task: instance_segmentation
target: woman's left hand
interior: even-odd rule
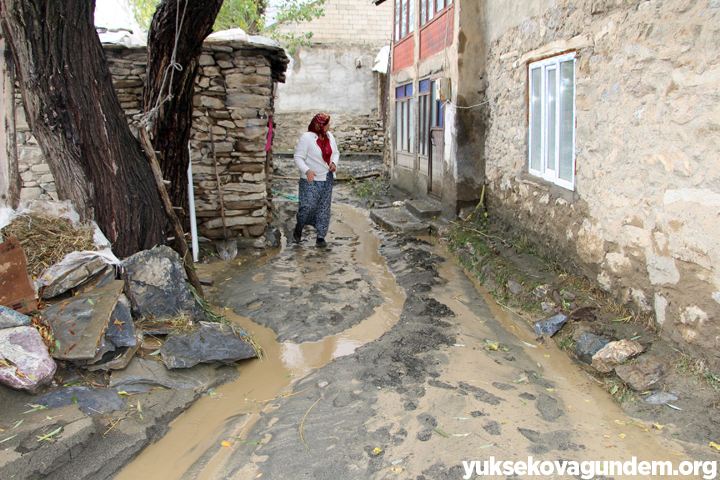
[[[329,170],[329,172],[334,172],[336,171],[336,167],[335,163],[330,163]]]

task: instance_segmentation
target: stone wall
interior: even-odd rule
[[[194,179],[194,192],[199,235],[214,239],[223,238],[223,232],[215,170],[211,150],[209,125],[212,124],[212,134],[222,186],[229,237],[257,238],[257,247],[264,244],[262,238],[270,214],[271,199],[268,173],[272,171],[272,157],[265,152],[268,132],[268,119],[274,108],[275,81],[284,79],[286,57],[281,48],[241,41],[207,41],[204,46],[195,90],[193,126],[190,145]],[[132,130],[136,131],[142,116],[142,94],[146,65],[146,48],[131,49],[106,46],[106,54],[118,96]],[[23,108],[18,106],[18,144],[21,174],[23,181],[22,198],[54,197],[54,181],[46,163],[24,120]]]
[[[384,90],[385,75],[373,71],[374,61],[382,47],[391,43],[394,2],[387,1],[377,6],[370,0],[326,0],[323,6],[325,13],[323,17],[299,24],[281,25],[278,31],[286,33],[312,32],[311,45],[297,47],[288,69],[287,81],[278,87],[275,119],[280,127],[275,145],[276,152],[293,150],[298,139],[316,113],[325,112],[333,117],[331,130],[338,140],[340,150],[344,153],[361,152],[381,153],[384,148],[384,136],[382,126],[382,99],[380,95]]]
[[[277,30],[282,33],[293,33],[297,34],[309,31],[313,32],[312,41],[318,43],[376,43],[389,44],[391,40],[393,19],[393,1],[387,1],[377,6],[370,0],[326,0],[323,6],[324,16],[311,21],[298,24],[281,25]]]
[[[720,248],[717,238],[720,231],[720,125],[718,87],[720,75],[720,3],[716,0],[613,0],[555,1],[551,7],[536,0],[511,0],[499,8],[495,2],[485,1],[488,57],[486,76],[492,117],[486,140],[486,170],[490,216],[517,233],[523,234],[544,251],[595,279],[603,288],[655,317],[662,334],[693,354],[707,358],[716,368],[720,365]],[[557,187],[527,173],[528,61],[571,50],[576,51],[576,171],[575,192]]]

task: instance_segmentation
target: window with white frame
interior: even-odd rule
[[[396,150],[414,153],[414,116],[413,93],[413,84],[409,83],[404,85],[396,87]]]
[[[529,69],[529,172],[546,180],[568,189],[574,190],[575,165],[575,52],[566,54],[531,63]]]
[[[431,113],[430,92],[430,79],[424,79],[419,81],[418,86],[418,92],[419,126],[418,124],[419,133],[418,140],[419,138],[418,153],[422,156],[428,156],[428,149],[430,144],[429,133]]]

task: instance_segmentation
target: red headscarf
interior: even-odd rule
[[[330,120],[330,115],[324,113],[320,113],[313,118],[307,130],[318,135],[317,143],[321,150],[323,159],[329,167],[332,149],[328,136],[324,133],[324,127]]]

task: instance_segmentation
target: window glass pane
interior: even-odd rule
[[[408,120],[407,101],[402,101],[402,116],[403,120],[402,141],[402,146],[403,144],[402,150],[407,151],[408,149],[407,143],[408,137],[408,123],[407,125]]]
[[[395,41],[401,40],[400,39],[400,15],[401,17],[400,4],[401,0],[396,0],[395,7]]]
[[[414,30],[414,10],[415,0],[408,0],[409,2],[408,26],[408,33],[412,33]]]
[[[403,38],[407,35],[407,7],[408,0],[402,0],[401,9],[401,18],[400,37]]]
[[[431,96],[430,103],[430,126],[432,127],[436,126],[435,122],[436,116],[436,109],[437,105],[436,96],[436,81],[431,81],[430,98]]]
[[[450,6],[452,4],[453,0],[446,0],[447,6]]]
[[[542,135],[542,68],[536,68],[531,70],[530,87],[530,162],[530,168],[537,171],[541,171]]]
[[[560,64],[560,94],[559,99],[560,103],[559,136],[559,168],[558,177],[564,180],[573,181],[573,160],[574,156],[573,145],[574,117],[574,60],[569,60]]]
[[[547,113],[546,118],[546,126],[547,132],[546,143],[547,147],[546,154],[546,170],[556,171],[556,137],[557,129],[556,125],[557,117],[557,100],[556,96],[557,84],[557,71],[555,67],[547,68],[546,87],[546,109]]]
[[[427,12],[428,21],[430,21],[434,16],[434,4],[435,0],[427,0],[428,2],[428,14]]]
[[[396,98],[400,98],[404,97],[404,86],[399,86],[401,87],[396,87]]]
[[[420,0],[420,24],[423,25],[426,23],[427,17],[427,0]]]
[[[396,105],[395,119],[396,123],[396,131],[395,142],[397,150],[402,150],[402,117],[401,102],[397,100]]]
[[[429,91],[430,85],[430,80],[428,79],[424,79],[426,80],[421,80],[419,83],[419,93],[424,93]]]
[[[436,2],[436,12],[438,12],[444,8],[444,4],[443,0],[435,0]]]
[[[405,96],[408,97],[412,96],[413,94],[413,84],[411,83],[406,85],[405,86]]]
[[[409,105],[408,112],[408,117],[409,143],[409,147],[408,152],[414,152],[415,140],[415,120],[414,122],[415,114],[415,105],[412,98],[407,101]]]

